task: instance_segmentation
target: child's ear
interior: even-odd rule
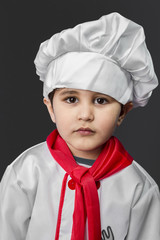
[[[128,104],[122,105],[122,107],[121,112],[117,122],[117,126],[121,126],[120,125],[124,119],[127,113],[131,110],[132,110],[133,106],[133,103],[131,102],[126,103]]]
[[[55,116],[53,109],[53,107],[50,101],[51,100],[49,100],[45,98],[44,97],[43,101],[47,108],[50,116],[53,122],[56,123]]]

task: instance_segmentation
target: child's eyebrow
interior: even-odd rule
[[[70,90],[65,90],[67,91],[62,91],[60,94],[61,96],[69,94],[78,94],[78,91]]]

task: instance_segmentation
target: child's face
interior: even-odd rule
[[[52,120],[56,125],[59,133],[64,140],[65,140],[73,155],[86,158],[92,159],[96,159],[100,153],[102,149],[104,143],[111,137],[116,126],[121,124],[124,116],[120,116],[121,110],[121,104],[114,99],[104,94],[99,93],[86,90],[82,90],[63,88],[55,91],[53,99],[53,109],[51,104],[49,100],[44,99],[44,103],[46,104],[50,114]]]

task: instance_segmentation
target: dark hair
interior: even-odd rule
[[[53,107],[53,99],[55,92],[58,88],[55,89],[51,92],[48,94],[48,97]]]
[[[55,90],[54,90],[48,94],[48,97],[52,104],[52,102],[53,98]]]

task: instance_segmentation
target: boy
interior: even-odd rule
[[[139,166],[125,150],[117,138],[112,136],[114,129],[121,124],[127,113],[134,107],[146,105],[153,90],[158,84],[150,55],[146,47],[144,33],[142,27],[116,13],[112,13],[95,21],[81,24],[72,29],[65,30],[41,44],[40,48],[35,60],[37,72],[44,84],[43,92],[44,100],[52,120],[57,128],[47,137],[47,141],[31,148],[20,155],[7,169],[2,180],[1,187],[0,239],[7,240],[35,240],[68,239],[77,240],[87,239],[92,240],[108,239],[113,240],[143,240],[160,239],[160,199],[159,190],[155,182],[143,168]]]

